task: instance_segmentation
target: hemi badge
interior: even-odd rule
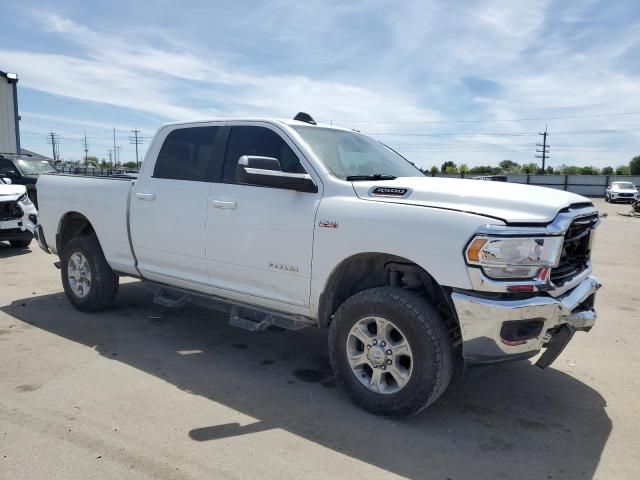
[[[322,220],[319,223],[319,227],[330,228],[338,228],[338,222],[334,221]]]

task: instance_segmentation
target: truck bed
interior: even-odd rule
[[[128,217],[129,200],[134,179],[130,177],[102,177],[56,174],[41,175],[37,183],[39,202],[39,219],[47,242],[52,249],[56,250],[56,236],[59,232],[59,224],[68,213],[78,213],[86,217],[94,228],[106,257],[111,267],[118,272],[136,274],[135,263],[129,240]]]

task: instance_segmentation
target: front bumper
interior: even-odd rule
[[[481,296],[478,292],[454,291],[451,295],[459,320],[463,340],[462,349],[464,360],[469,363],[491,363],[528,358],[533,356],[549,343],[555,333],[561,331],[565,325],[576,331],[588,331],[594,325],[597,315],[593,307],[595,294],[601,285],[596,277],[590,275],[569,291],[555,298],[544,294],[524,299],[504,299],[495,297]]]
[[[26,240],[32,238],[32,234],[26,227],[23,223],[22,217],[18,219],[6,220],[0,221],[0,241],[21,240]]]

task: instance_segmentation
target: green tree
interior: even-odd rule
[[[131,169],[135,169],[137,167],[136,162],[132,161],[131,161],[123,164],[124,167]]]
[[[452,173],[457,173],[458,170],[456,164],[452,161],[447,161],[443,163],[441,167],[441,172],[443,173],[447,173],[447,169],[448,169],[451,167],[456,170]]]
[[[603,168],[601,173],[604,175],[611,175],[614,173],[614,169],[610,166],[608,166]]]
[[[459,168],[459,172],[465,174],[469,173],[470,171],[469,167],[465,164],[463,164],[465,163],[461,164]]]
[[[526,174],[536,174],[538,171],[538,167],[537,163],[533,162],[531,163],[522,165],[522,172]]]
[[[599,174],[599,170],[595,167],[591,166],[586,166],[581,168],[579,173],[582,175],[597,175]]]
[[[436,166],[432,166],[430,170],[431,175],[437,175],[440,171]]]
[[[475,166],[470,169],[469,173],[474,174],[492,174],[496,168],[497,167],[485,166]]]
[[[511,160],[504,160],[499,163],[499,166],[502,173],[507,174],[517,174],[521,172],[521,167],[518,163]]]
[[[630,162],[629,165],[629,170],[631,175],[640,175],[640,155],[636,155],[638,156],[633,157]]]
[[[445,172],[443,173],[450,174],[454,174],[458,173],[458,168],[457,168],[454,163],[453,165],[449,165],[445,168]]]
[[[581,169],[579,168],[581,167],[564,165],[563,164],[561,173],[564,174],[579,174]]]
[[[616,169],[616,174],[619,175],[630,175],[630,170],[629,166],[625,165],[621,165],[623,166],[618,166]]]

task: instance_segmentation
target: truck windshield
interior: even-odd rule
[[[359,133],[313,126],[293,126],[292,128],[298,133],[316,155],[335,176],[344,179],[351,177],[377,177],[383,179],[390,177],[412,177],[423,176],[422,172],[400,155],[376,140]]]
[[[19,169],[23,175],[38,175],[44,173],[54,173],[58,171],[47,161],[33,160],[26,160],[20,159],[16,162]]]
[[[635,189],[635,185],[629,182],[616,182],[612,184],[619,189]]]

